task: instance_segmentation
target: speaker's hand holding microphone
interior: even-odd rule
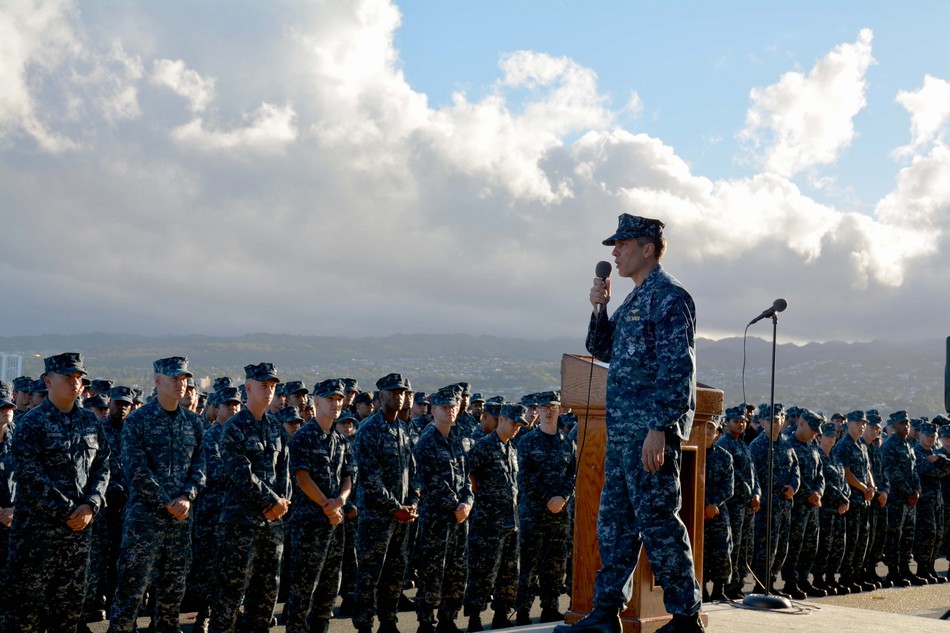
[[[610,276],[612,269],[611,265],[607,261],[602,261],[597,264],[595,271],[595,277],[590,294],[590,301],[594,309],[594,314],[599,315],[609,301],[610,297]]]

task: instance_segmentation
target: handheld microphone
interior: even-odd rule
[[[606,282],[612,271],[612,267],[610,263],[606,261],[599,261],[595,268],[595,276],[600,279]],[[596,313],[599,315],[603,307],[602,304],[597,304]]]
[[[780,298],[774,301],[772,306],[764,311],[749,323],[750,326],[762,319],[773,317],[776,313],[784,311],[788,305],[787,300]]]

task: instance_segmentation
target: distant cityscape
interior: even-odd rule
[[[23,374],[39,377],[43,357],[63,351],[82,351],[91,377],[111,378],[122,384],[152,386],[151,362],[160,356],[187,355],[201,387],[208,389],[212,378],[225,375],[241,379],[244,364],[265,360],[276,363],[285,378],[302,380],[308,385],[333,375],[357,378],[363,390],[371,390],[377,377],[396,370],[408,376],[416,390],[430,391],[451,382],[463,380],[472,384],[474,391],[516,399],[528,392],[560,388],[560,366],[563,353],[584,354],[583,340],[561,339],[542,341],[466,335],[396,335],[374,338],[348,339],[257,334],[233,338],[197,336],[177,337],[143,337],[124,335],[93,334],[72,336],[0,337],[0,367],[4,381]],[[860,408],[878,408],[883,414],[904,408],[912,416],[933,416],[944,411],[945,344],[943,338],[910,345],[896,345],[883,342],[788,344],[778,346],[776,401],[811,408],[826,414]],[[724,391],[727,405],[742,401],[742,339],[697,340],[698,381]],[[770,342],[749,338],[746,348],[745,399],[756,404],[769,400]]]

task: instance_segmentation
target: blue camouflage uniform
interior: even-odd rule
[[[944,510],[943,516],[944,530],[941,542],[941,555],[950,561],[950,477],[944,477],[941,484]],[[935,421],[940,417],[942,424],[938,431],[938,441],[943,441],[940,438],[950,437],[950,421],[943,416],[936,416]],[[938,453],[950,458],[950,451],[942,447],[937,450]]]
[[[183,497],[193,504],[204,484],[205,476],[200,446],[203,424],[197,415],[179,406],[173,411],[166,411],[156,398],[128,415],[121,432],[121,452],[128,497],[123,524],[123,535],[119,558],[117,587],[110,618],[110,633],[130,632],[135,629],[138,612],[150,583],[155,594],[155,611],[153,616],[157,633],[177,632],[179,611],[192,558],[191,541],[192,515],[183,521],[176,519],[165,507],[177,498]],[[183,356],[155,361],[155,372],[170,376],[188,374],[187,361]]]
[[[815,586],[822,589],[831,588],[835,582],[834,576],[837,572],[845,547],[845,517],[838,512],[839,506],[849,503],[850,487],[846,481],[844,468],[832,453],[827,455],[821,450],[820,455],[825,486],[822,496],[822,505],[819,511],[819,540],[811,570],[815,580]],[[822,427],[822,434],[836,436],[837,432],[833,423],[824,423]]]
[[[868,515],[869,501],[865,499],[860,489],[852,485],[849,499],[850,506],[846,515],[846,548],[841,564],[841,579],[844,584],[852,584],[860,580],[864,566],[864,561],[867,551],[869,530]],[[836,458],[863,485],[868,486],[873,484],[869,455],[866,446],[860,439],[854,439],[846,432],[840,439],[833,450]],[[865,418],[864,411],[853,411],[848,414],[848,422]]]
[[[682,456],[681,443],[690,436],[696,404],[695,311],[693,299],[680,283],[658,264],[608,318],[604,309],[590,318],[586,347],[596,359],[611,363],[607,374],[605,479],[597,527],[602,569],[596,574],[594,606],[621,609],[633,595],[631,579],[643,544],[658,584],[662,586],[666,610],[673,615],[691,616],[699,612],[702,595],[695,571],[687,529],[678,515],[682,502],[680,475]],[[620,217],[618,233],[603,242],[611,246],[619,239],[660,236],[663,223],[625,214]],[[653,474],[642,466],[642,449],[649,430],[663,431],[666,443],[663,467]]]
[[[468,520],[459,524],[454,513],[460,504],[472,505],[474,499],[468,475],[465,452],[460,431],[457,426],[452,426],[447,436],[442,434],[434,423],[426,427],[413,451],[416,463],[420,490],[419,525],[416,542],[416,553],[419,563],[416,602],[417,617],[420,623],[434,623],[433,610],[438,609],[439,622],[453,622],[461,606],[466,577],[465,551],[468,532]],[[444,388],[433,395],[433,406],[449,406],[458,402],[454,389]]]
[[[518,464],[519,543],[520,557],[519,580],[515,607],[519,610],[530,610],[534,600],[536,585],[542,609],[552,613],[558,611],[558,599],[563,589],[566,571],[568,533],[570,526],[569,509],[567,505],[558,513],[552,513],[546,506],[551,497],[562,496],[567,502],[573,497],[576,474],[576,446],[564,431],[558,430],[553,434],[545,433],[539,425],[526,434],[518,445]]]
[[[398,521],[394,514],[403,506],[417,506],[419,498],[415,461],[410,447],[407,426],[396,417],[393,421],[387,421],[380,410],[361,421],[355,437],[354,452],[358,469],[357,506],[359,514],[357,545],[359,562],[355,600],[354,626],[358,629],[371,627],[376,615],[382,625],[396,626],[398,604],[408,563],[408,524]],[[407,382],[400,374],[390,374],[377,381],[377,389],[409,391]]]
[[[926,449],[919,443],[914,446],[917,469],[921,484],[921,493],[916,509],[917,513],[913,554],[918,566],[917,575],[922,576],[936,576],[933,566],[937,556],[943,532],[943,502],[942,481],[950,475],[950,460],[933,447]],[[920,435],[936,435],[936,426],[929,422],[921,425]],[[936,460],[931,462],[933,456]]]
[[[718,585],[725,585],[732,577],[732,549],[734,544],[731,532],[731,519],[728,501],[734,494],[735,477],[733,458],[729,451],[715,444],[706,451],[705,486],[705,505],[717,506],[720,514],[704,520],[704,543],[703,576],[704,581],[711,581]]]
[[[867,447],[873,478],[876,488],[875,494],[869,506],[869,542],[864,565],[863,576],[869,582],[877,583],[881,581],[876,572],[876,567],[883,559],[883,552],[887,529],[887,520],[886,497],[885,505],[881,505],[882,494],[889,494],[889,485],[888,480],[883,470],[883,463],[880,453],[883,441],[880,435],[875,440],[869,443],[862,439]],[[869,426],[880,426],[881,422],[880,416],[869,411],[866,412]]]
[[[791,524],[792,499],[784,497],[783,491],[788,485],[797,493],[801,484],[801,476],[797,455],[785,435],[774,441],[772,464],[772,522],[768,524],[767,498],[769,475],[769,435],[763,431],[750,443],[750,451],[763,494],[762,508],[755,516],[755,542],[752,566],[752,570],[757,582],[757,587],[775,578],[785,561]]]
[[[15,466],[12,449],[12,440],[15,424],[11,421],[0,429],[0,510],[13,509],[16,490]],[[8,568],[8,557],[10,529],[4,524],[0,524],[0,581],[5,585],[9,585]],[[8,383],[0,381],[0,407],[7,408],[14,408],[13,397]],[[0,601],[0,631],[6,631],[5,624],[6,615],[11,605],[9,599]]]
[[[900,438],[896,432],[890,434],[883,444],[881,450],[882,467],[890,486],[888,502],[886,506],[888,526],[884,549],[884,562],[888,566],[889,576],[898,575],[901,569],[909,566],[914,538],[916,519],[915,505],[921,489],[921,484],[916,466],[916,455],[909,442]],[[892,423],[905,412],[897,412],[891,416]]]
[[[812,567],[818,544],[819,530],[819,506],[811,503],[810,498],[816,494],[818,503],[823,495],[825,484],[820,449],[815,441],[803,442],[793,434],[787,441],[795,452],[800,469],[801,483],[793,499],[787,554],[782,569],[782,577],[788,590],[801,584],[800,590],[809,590],[808,575]],[[800,413],[812,430],[819,433],[822,419],[813,412],[806,409]]]
[[[338,591],[344,544],[344,523],[333,525],[321,506],[302,490],[298,489],[290,519],[291,548],[290,585],[285,611],[285,622],[288,633],[325,631],[332,616],[332,607]],[[348,440],[331,425],[327,433],[314,418],[298,430],[290,441],[290,468],[292,477],[306,472],[326,499],[338,499],[346,480],[352,481],[355,470]],[[328,379],[314,386],[314,397],[327,397],[334,394],[344,395],[343,380]]]
[[[88,528],[75,532],[65,523],[79,506],[87,504],[96,515],[104,506],[109,477],[109,448],[100,424],[92,413],[75,404],[69,412],[62,412],[48,399],[18,418],[12,444],[16,473],[15,513],[10,531],[8,593],[17,630],[25,632],[56,631],[73,632],[77,626],[83,602],[85,577],[89,558],[91,532]],[[66,353],[44,359],[47,373],[72,374],[78,372],[85,374],[80,354]]]

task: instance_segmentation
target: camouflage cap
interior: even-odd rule
[[[81,353],[68,352],[48,357],[44,359],[45,373],[53,373],[65,375],[69,375],[79,373],[84,375],[87,373],[83,366],[83,359]]]
[[[849,412],[846,416],[847,421],[850,422],[860,421],[867,422],[867,416],[863,410],[856,410]]]
[[[354,399],[354,404],[371,404],[373,401],[373,394],[370,392],[360,392]]]
[[[280,382],[279,381],[275,387],[275,397],[279,396],[283,397],[287,397],[287,393],[285,391],[285,383]]]
[[[282,424],[286,424],[298,422],[302,423],[303,419],[300,414],[299,409],[295,406],[287,406],[278,410],[274,415],[275,419]]]
[[[176,356],[156,360],[153,364],[154,373],[173,377],[181,375],[191,377],[192,375],[188,368],[188,357]]]
[[[561,421],[568,427],[573,427],[578,423],[578,419],[576,414],[572,412],[562,413],[560,417]]]
[[[839,412],[834,412],[830,418],[833,422],[833,420],[845,420],[846,416],[843,414]]]
[[[505,417],[520,425],[527,425],[528,422],[526,418],[526,408],[524,405],[515,403],[504,403],[501,408],[500,415]]]
[[[897,424],[909,422],[909,416],[905,410],[900,410],[894,412],[889,415],[888,424]]]
[[[462,393],[460,386],[456,384],[447,386],[441,388],[430,396],[430,401],[433,406],[455,406],[459,404]]]
[[[214,393],[215,397],[215,404],[220,405],[229,402],[235,402],[240,404],[242,401],[240,389],[236,387],[230,386],[228,387],[224,387]]]
[[[537,406],[537,393],[531,393],[523,396],[520,400],[520,404],[525,407],[532,407]]]
[[[497,418],[500,414],[502,406],[502,402],[486,402],[483,410],[483,414],[487,414],[493,417]]]
[[[726,408],[725,415],[726,419],[746,419],[745,411],[745,407],[741,405],[737,406]]]
[[[640,237],[655,238],[661,238],[665,224],[659,220],[623,213],[618,218],[618,228],[614,235],[611,236],[601,242],[605,245],[612,246],[618,241],[632,239]]]
[[[91,389],[101,394],[106,394],[110,391],[114,384],[114,380],[100,379],[93,379],[90,384]]]
[[[83,407],[88,409],[97,408],[101,409],[108,408],[108,403],[102,395],[97,394],[83,400]]]
[[[790,406],[786,411],[787,417],[798,417],[804,410],[796,406]]]
[[[33,382],[30,389],[30,393],[48,393],[48,389],[45,383],[44,377],[45,372],[41,377]]]
[[[213,391],[217,391],[225,387],[229,387],[233,386],[233,381],[231,377],[227,376],[223,376],[221,377],[216,377],[213,382]]]
[[[27,376],[20,376],[13,379],[12,386],[13,390],[15,391],[28,393],[30,390],[34,381],[33,377]]]
[[[271,363],[263,362],[258,364],[249,364],[244,367],[246,380],[254,380],[260,382],[265,382],[269,381],[280,382],[275,365]]]
[[[499,395],[497,396],[493,396],[487,399],[485,403],[498,403],[500,404],[504,402],[504,397]]]
[[[14,407],[12,392],[13,392],[13,387],[11,383],[6,381],[0,381],[0,408]]]
[[[390,373],[376,381],[376,386],[379,391],[409,391],[411,388],[409,381],[403,377],[400,373]]]
[[[136,387],[133,389],[134,397],[133,404],[139,404],[144,403],[144,389]]]
[[[872,414],[866,412],[867,418],[867,422],[868,426],[876,427],[880,427],[882,423],[882,419],[880,415]]]
[[[348,393],[354,392],[358,393],[360,390],[359,384],[357,380],[353,378],[348,378],[344,377],[346,378],[342,378],[344,385],[345,392]]]
[[[481,402],[483,403],[485,402],[485,398],[483,397],[481,393],[476,392],[471,395],[470,402],[473,403]]]
[[[343,379],[337,378],[327,379],[315,384],[313,388],[312,395],[315,397],[345,396],[345,384]]]
[[[134,392],[131,388],[123,386],[114,386],[109,391],[109,396],[112,401],[125,402],[130,404],[134,403]]]
[[[186,386],[189,388],[196,389],[197,387],[196,383],[193,376],[188,376],[186,382]]]
[[[938,434],[940,438],[950,437],[950,424],[945,424],[939,428]]]
[[[865,414],[869,416],[874,415],[879,415],[879,410],[877,409],[867,409]]]
[[[940,413],[933,418],[932,422],[938,426],[941,427],[950,423],[950,419]]]
[[[344,424],[349,423],[355,425],[358,423],[357,418],[353,415],[349,413],[344,413],[334,421],[334,424]]]
[[[471,392],[470,383],[466,382],[460,382],[456,384],[461,388],[461,397],[467,397],[471,396]]]
[[[914,418],[910,420],[910,425],[912,429],[919,431],[919,430],[921,426],[924,422],[921,418]]]
[[[821,428],[821,425],[824,421],[823,417],[809,409],[800,409],[800,414],[799,415],[800,419],[804,419],[813,432],[820,432]]]
[[[937,431],[936,425],[931,422],[924,422],[920,424],[919,431],[921,435],[936,435]]]
[[[544,391],[535,394],[535,402],[537,406],[552,405],[561,405],[560,391]]]
[[[428,394],[423,391],[419,391],[414,393],[413,398],[413,404],[424,404],[428,403]]]
[[[837,436],[837,430],[834,424],[835,423],[827,422],[821,425],[820,430],[820,434],[827,436]]]
[[[310,393],[310,392],[302,381],[288,381],[283,383],[283,392],[285,396],[293,395],[302,392],[306,395]]]

